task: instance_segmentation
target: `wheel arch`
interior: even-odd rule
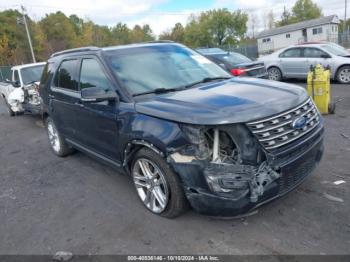
[[[343,64],[337,67],[335,71],[334,78],[336,81],[337,79],[337,77],[340,69],[346,66],[349,66],[350,68],[350,63],[346,64]]]

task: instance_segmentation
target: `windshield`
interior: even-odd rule
[[[350,55],[350,53],[344,48],[338,45],[334,44],[329,44],[321,46],[327,51],[334,55],[343,56],[345,56]]]
[[[188,48],[178,45],[154,45],[152,46],[146,46],[115,50],[111,51],[108,55],[108,59],[111,66],[112,70],[125,85],[130,93],[134,95],[155,91],[161,89],[179,89],[207,78],[223,77],[226,78],[231,76],[218,66],[206,58]]]
[[[218,58],[226,61],[233,65],[237,64],[246,63],[252,62],[252,60],[245,56],[238,53],[228,53],[230,54],[222,55],[217,55]]]
[[[24,85],[29,84],[35,82],[39,82],[45,65],[39,65],[41,66],[37,66],[22,68],[21,70],[22,80]]]

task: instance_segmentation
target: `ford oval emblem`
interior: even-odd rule
[[[306,126],[307,122],[307,117],[305,116],[298,118],[293,121],[292,124],[293,129],[302,129]]]

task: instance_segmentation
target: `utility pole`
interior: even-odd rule
[[[347,30],[347,0],[345,0],[345,6],[344,21],[344,27],[343,31],[346,32]]]
[[[23,18],[23,20],[25,27],[28,40],[30,48],[32,59],[34,64],[35,62],[36,64],[36,61],[34,53],[31,39],[30,34],[29,32],[27,23],[25,14],[25,10],[24,6],[21,6]]]

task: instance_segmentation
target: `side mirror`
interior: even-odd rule
[[[326,54],[322,54],[321,57],[322,58],[326,59],[329,58],[330,58],[330,56]]]
[[[118,97],[115,91],[111,89],[105,89],[98,87],[88,87],[90,88],[85,88],[81,90],[82,101],[87,102],[94,102],[109,101],[113,101],[117,100]]]

